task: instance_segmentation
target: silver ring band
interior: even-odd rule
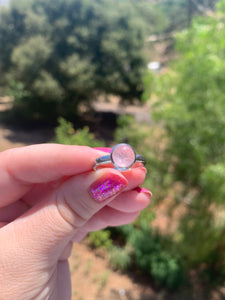
[[[125,171],[131,168],[134,164],[139,163],[140,163],[145,166],[145,160],[144,156],[135,153],[134,149],[128,144],[121,143],[123,144],[119,144],[112,148],[112,150],[110,154],[97,158],[96,161],[95,165],[93,167],[94,170],[96,170],[100,167],[103,167],[108,165],[109,164],[113,164],[115,169],[119,170],[120,171]]]

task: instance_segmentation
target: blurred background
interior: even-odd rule
[[[145,187],[154,192],[151,204],[133,224],[91,233],[81,244],[75,245],[70,262],[73,287],[73,300],[117,299],[136,300],[216,300],[225,299],[225,0],[21,0],[0,0],[0,150],[29,144],[51,142],[95,146],[112,146],[120,142],[130,143],[137,152],[146,156],[148,173]]]

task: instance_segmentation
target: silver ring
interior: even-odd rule
[[[97,157],[95,165],[93,167],[94,171],[100,167],[107,167],[108,164],[113,164],[115,169],[119,170],[120,171],[125,171],[131,168],[134,164],[139,163],[140,163],[145,166],[145,160],[144,156],[136,154],[135,151],[132,146],[128,145],[130,144],[121,143],[113,147],[111,151],[110,155],[106,155],[98,158]]]

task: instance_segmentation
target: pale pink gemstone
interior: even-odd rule
[[[135,159],[135,155],[134,151],[131,146],[124,144],[120,145],[118,145],[113,151],[112,155],[112,159],[116,166],[120,168],[128,168],[134,163]]]

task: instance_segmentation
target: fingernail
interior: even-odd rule
[[[98,202],[102,202],[111,197],[117,194],[123,190],[128,184],[127,180],[124,178],[118,175],[114,174],[108,174],[101,177],[91,185],[89,189],[89,193],[94,200]]]
[[[94,147],[96,148],[92,148],[94,149],[102,151],[107,153],[111,153],[111,148],[101,147]]]
[[[136,190],[138,193],[144,193],[150,197],[152,196],[152,192],[145,188],[139,187],[137,187]]]

